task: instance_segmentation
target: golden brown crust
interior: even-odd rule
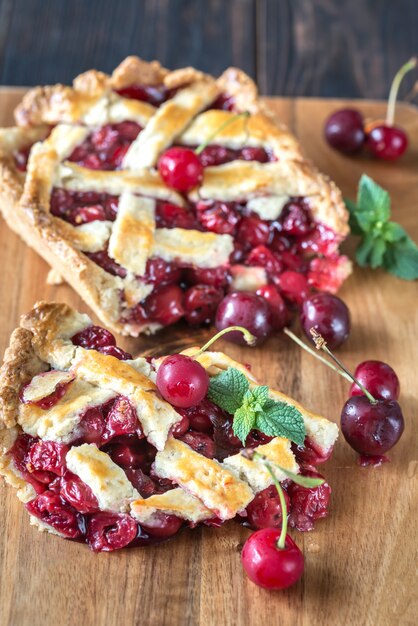
[[[10,428],[16,425],[17,421],[17,409],[19,401],[19,394],[23,384],[29,381],[34,375],[44,371],[49,368],[37,355],[32,344],[33,333],[24,328],[17,328],[12,334],[9,346],[5,352],[3,365],[0,369],[0,430],[2,426]]]

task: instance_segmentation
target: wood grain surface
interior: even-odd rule
[[[240,549],[250,532],[231,521],[218,530],[205,528],[181,533],[177,538],[159,546],[107,554],[92,554],[85,546],[40,533],[29,525],[28,516],[10,488],[0,485],[0,626],[135,626],[354,626],[411,626],[417,623],[416,571],[418,454],[417,449],[417,285],[405,282],[379,271],[356,270],[340,292],[352,312],[353,328],[348,342],[338,353],[350,368],[368,357],[389,361],[401,377],[401,402],[406,420],[405,435],[390,455],[392,462],[371,470],[358,467],[354,452],[339,438],[333,458],[322,469],[334,489],[329,518],[319,521],[313,533],[292,533],[307,558],[304,578],[289,591],[272,593],[257,588],[245,578],[240,563]],[[353,197],[360,174],[365,171],[392,193],[394,217],[417,238],[418,168],[418,111],[402,105],[397,119],[409,132],[413,145],[405,158],[397,164],[377,163],[363,156],[351,160],[330,150],[321,137],[324,117],[336,106],[336,101],[271,99],[271,105],[278,118],[287,122],[303,143],[309,156],[340,185],[345,196]],[[273,338],[260,349],[243,348],[220,342],[219,348],[251,364],[263,381],[290,394],[314,410],[337,422],[349,385],[282,336]],[[21,313],[26,312],[37,299],[61,300],[88,311],[78,296],[67,286],[53,287],[44,285],[48,266],[1,223],[0,228],[0,350],[4,349]],[[152,349],[158,353],[200,341],[205,333],[181,329],[160,334],[155,339],[121,340],[120,344],[136,353]],[[0,125],[11,123],[11,110],[22,92],[4,89],[0,93]],[[363,102],[357,104],[370,116],[382,116],[384,107],[382,103]]]
[[[216,75],[229,65],[237,65],[256,79],[262,93],[286,96],[306,96],[383,98],[387,96],[390,83],[397,69],[412,55],[417,52],[418,4],[415,0],[239,0],[89,0],[0,0],[0,83],[10,85],[32,85],[71,81],[75,75],[91,67],[110,72],[127,54],[137,54],[149,60],[156,58],[171,68],[192,65]],[[401,92],[407,94],[417,76],[407,76]]]

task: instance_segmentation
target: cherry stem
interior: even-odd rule
[[[386,124],[389,126],[393,126],[395,118],[395,109],[397,97],[400,85],[404,77],[409,71],[413,69],[417,66],[418,59],[417,57],[413,57],[399,69],[394,78],[391,86],[389,95],[388,100],[387,112],[386,117]]]
[[[355,383],[369,400],[373,404],[377,404],[377,401],[367,389],[360,382],[356,377],[349,372],[338,358],[329,350],[323,337],[313,328],[311,328],[310,331],[316,346],[317,350],[323,349],[330,357],[341,369],[349,377],[350,381]]]
[[[243,334],[244,338],[248,345],[254,345],[257,339],[256,337],[249,332],[246,328],[239,326],[230,326],[220,331],[201,347],[198,352],[193,355],[193,359],[199,356],[208,349],[211,345],[225,334],[234,331],[238,331]]]
[[[277,547],[282,550],[285,549],[285,541],[286,539],[288,522],[287,517],[287,507],[282,487],[276,477],[270,464],[262,454],[255,452],[253,454],[253,458],[259,459],[265,466],[267,470],[271,476],[278,493],[280,501],[282,516],[282,524],[280,536],[277,542]]]
[[[302,341],[291,331],[285,327],[283,330],[286,335],[288,336],[296,343],[310,354],[336,372],[351,383],[352,382],[352,378],[344,372],[340,370],[340,369],[336,367],[325,358],[318,354],[315,350],[311,348]]]
[[[237,114],[231,117],[224,122],[199,145],[194,151],[195,154],[198,155],[207,147],[214,138],[228,126],[234,122],[238,119],[242,117],[248,118],[250,114],[248,111],[246,111]]]

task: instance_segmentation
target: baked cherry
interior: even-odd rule
[[[381,361],[375,360],[369,360],[359,364],[356,369],[354,375],[371,394],[374,398],[382,400],[397,400],[400,392],[400,385],[399,380],[394,370],[387,364]],[[356,383],[352,383],[350,390],[350,396],[364,395],[363,392]]]
[[[109,331],[99,326],[92,325],[81,331],[75,334],[72,338],[73,344],[88,349],[93,349],[97,350],[106,346],[116,346],[116,339]]]
[[[270,308],[265,299],[251,292],[233,292],[225,297],[220,303],[217,309],[215,320],[215,325],[218,330],[223,330],[230,326],[237,325],[245,327],[256,339],[256,343],[259,344],[265,340],[271,332],[272,328],[272,317]],[[236,332],[232,332],[227,335],[226,340],[245,345],[246,342],[241,333]]]
[[[181,192],[187,192],[201,183],[203,179],[203,166],[199,158],[193,150],[187,148],[177,147],[172,147],[162,154],[158,163],[158,170],[163,180],[169,187]]]
[[[284,207],[280,216],[280,221],[282,229],[287,235],[300,236],[304,236],[312,230],[314,225],[308,210],[304,205],[302,201],[295,201],[288,202]]]
[[[99,508],[99,504],[90,487],[86,484],[76,475],[67,470],[66,472],[60,481],[60,495],[75,509],[80,513],[86,514],[96,512]]]
[[[350,316],[348,308],[342,300],[336,296],[326,293],[317,293],[306,299],[303,303],[301,314],[300,316],[302,327],[307,337],[312,340],[310,329],[313,328],[324,338],[330,348],[334,349],[338,347],[348,338],[350,331]]]
[[[272,528],[264,528],[253,533],[245,543],[242,552],[242,564],[250,580],[259,586],[268,589],[276,590],[288,588],[294,584],[301,578],[304,568],[304,558],[302,553],[288,534],[283,548],[279,548],[277,544],[281,533],[280,529]]]
[[[307,278],[302,274],[296,271],[287,270],[280,274],[274,281],[285,298],[295,305],[300,306],[307,297],[309,293],[309,288]]]
[[[174,406],[182,408],[188,408],[199,404],[206,395],[209,387],[209,378],[206,371],[199,362],[188,356],[179,354],[175,354],[165,358],[158,369],[156,383],[159,391],[164,399]]]
[[[400,406],[395,400],[377,400],[373,402],[365,395],[351,397],[344,405],[341,415],[341,429],[345,438],[352,448],[361,454],[371,456],[382,455],[392,448],[399,441],[404,429],[404,420]]]
[[[111,551],[125,547],[134,540],[138,532],[138,528],[137,524],[130,515],[104,512],[99,512],[91,516],[87,522],[86,539],[88,544],[93,551]]]
[[[251,527],[255,529],[269,528],[273,527],[280,528],[282,523],[282,515],[280,499],[274,485],[271,485],[257,494],[248,506],[246,510],[247,514],[246,520]],[[284,490],[284,495],[287,506],[289,509],[290,501],[288,494]]]
[[[175,284],[163,285],[154,290],[148,297],[144,303],[145,314],[152,320],[166,326],[176,323],[184,315],[183,300],[183,293],[180,287]]]
[[[161,539],[170,537],[176,534],[185,521],[175,515],[171,515],[160,512],[153,517],[153,523],[148,525],[141,523],[142,528],[148,532],[151,536],[161,538]]]
[[[190,430],[179,438],[180,439],[194,450],[200,454],[208,458],[215,458],[216,449],[214,440],[207,434],[202,432],[195,432]]]
[[[330,115],[325,123],[324,132],[327,142],[335,149],[346,154],[352,154],[360,151],[364,143],[365,139],[364,122],[362,114],[358,110],[350,108],[345,108],[337,111]]]

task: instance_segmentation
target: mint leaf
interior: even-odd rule
[[[283,473],[290,478],[297,484],[306,488],[315,488],[323,484],[326,481],[322,478],[317,478],[305,476],[300,475],[290,471],[278,465],[278,466]]]
[[[370,255],[369,265],[374,269],[381,266],[383,261],[383,257],[386,250],[387,244],[383,238],[375,238],[373,246]]]
[[[295,407],[284,402],[269,399],[263,407],[263,412],[257,413],[256,420],[256,428],[267,435],[272,436],[278,436],[287,438],[299,445],[303,445],[306,433],[302,415],[299,410]]]
[[[359,265],[363,267],[369,266],[373,268],[382,267],[396,276],[406,280],[414,280],[418,278],[418,247],[410,238],[404,228],[395,222],[390,221],[390,196],[386,191],[366,175],[360,178],[357,200],[357,205],[349,200],[345,200],[350,216],[350,227],[352,233],[362,237],[356,251],[356,259]]]
[[[361,235],[363,231],[362,230],[359,225],[356,214],[357,210],[357,205],[352,201],[348,199],[344,199],[345,204],[349,212],[349,224],[351,233],[355,235]]]
[[[404,238],[408,238],[407,232],[398,224],[394,222],[388,222],[383,226],[382,233],[386,241],[393,242],[398,241]]]
[[[393,274],[398,277],[407,280],[414,280],[418,278],[418,248],[414,242],[408,237],[405,238],[392,244],[388,249],[384,256],[383,263],[384,267]]]
[[[244,445],[250,431],[255,427],[256,419],[256,411],[250,408],[242,406],[235,413],[233,423],[233,432],[241,441]]]
[[[356,251],[356,259],[358,264],[363,267],[367,267],[370,263],[371,257],[375,243],[375,239],[373,234],[367,234],[363,239],[359,245]]]
[[[244,374],[235,368],[228,368],[228,369],[211,378],[208,393],[209,399],[232,415],[241,407],[245,395],[249,388],[249,384],[247,379]]]
[[[306,435],[302,414],[295,407],[289,404],[269,398],[269,388],[265,386],[256,386],[250,389],[249,383],[244,374],[235,368],[227,368],[229,369],[211,378],[208,393],[209,399],[226,411],[234,416],[233,423],[233,432],[244,444],[250,431],[255,428],[268,435],[285,437],[302,446]]]
[[[254,399],[260,406],[261,407],[263,407],[269,397],[269,390],[267,386],[259,386],[252,389],[251,393]]]
[[[385,190],[376,183],[368,176],[363,174],[359,182],[357,201],[357,206],[360,213],[367,214],[368,218],[372,223],[377,221],[386,222],[390,217],[390,197],[387,191]]]

